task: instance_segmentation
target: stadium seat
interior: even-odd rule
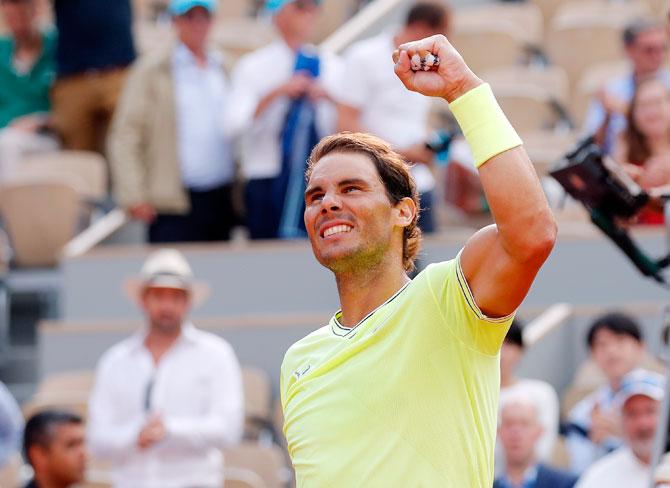
[[[572,90],[575,86],[585,70],[596,64],[607,62],[619,61],[623,59],[623,50],[621,40],[622,22],[608,19],[604,17],[591,17],[586,16],[573,18],[567,17],[562,19],[556,18],[552,23],[547,37],[546,50],[550,61],[566,70]]]
[[[574,145],[578,138],[577,133],[568,131],[536,131],[523,134],[524,146],[529,156],[539,175],[543,176],[548,174],[549,168],[559,161]]]
[[[343,25],[356,11],[359,4],[359,0],[324,0],[322,3],[322,10],[317,22],[316,31],[316,36],[313,41],[317,43],[321,42]]]
[[[43,178],[48,179],[64,175],[68,176],[78,193],[86,200],[92,202],[100,202],[107,197],[108,180],[107,165],[105,159],[98,153],[86,151],[65,150],[33,154],[27,157],[21,162],[17,172],[17,178],[35,180]]]
[[[91,370],[82,370],[80,371],[71,371],[49,375],[42,380],[38,386],[36,392],[36,396],[56,394],[54,393],[69,392],[81,393],[85,395],[89,395],[93,387],[95,379],[95,373]]]
[[[481,73],[481,77],[489,83],[495,89],[496,86],[521,85],[533,85],[545,91],[557,101],[564,105],[568,103],[569,99],[569,83],[567,75],[564,69],[558,66],[548,66],[544,67],[532,66],[510,66],[486,71]]]
[[[18,266],[53,266],[57,264],[63,246],[75,235],[80,214],[80,199],[76,190],[70,183],[63,181],[43,181],[41,182],[20,182],[4,185],[0,190],[0,214],[12,244],[14,263]]]
[[[240,468],[253,471],[263,479],[267,488],[283,488],[287,480],[288,469],[286,466],[283,451],[278,446],[274,445],[266,446],[255,443],[247,442],[241,444],[224,450],[225,464],[227,469],[236,468]]]
[[[493,87],[497,99],[509,119],[520,134],[542,130],[552,130],[561,119],[560,114],[555,107],[555,100],[545,89],[529,84],[499,84]]]
[[[245,436],[248,438],[257,438],[259,433],[271,425],[271,391],[270,380],[266,372],[257,368],[243,368],[242,373],[245,407]]]
[[[36,396],[22,405],[22,412],[26,420],[38,412],[49,409],[63,409],[75,413],[86,420],[88,413],[88,407],[89,395],[85,395],[80,392],[62,392]]]
[[[452,24],[457,31],[466,27],[499,25],[516,29],[528,45],[539,47],[543,38],[543,19],[541,10],[535,5],[531,3],[489,3],[455,10]]]
[[[472,70],[477,73],[496,68],[505,67],[524,63],[527,58],[526,41],[520,29],[507,23],[489,22],[482,21],[468,25],[456,26],[450,40],[463,56]]]
[[[272,42],[277,36],[275,28],[271,23],[250,18],[244,19],[241,18],[224,21],[219,21],[214,27],[211,34],[211,43],[214,48],[220,50],[225,53],[227,62],[232,64],[243,55],[260,48]]]
[[[634,18],[651,15],[651,10],[645,0],[628,0],[624,1],[612,0],[570,0],[561,3],[556,10],[552,21],[598,18],[625,24]]]
[[[22,463],[21,455],[17,454],[10,458],[6,464],[0,469],[0,487],[5,488],[19,488],[20,484],[20,471]]]
[[[542,15],[545,28],[549,25],[557,9],[561,4],[565,3],[565,0],[531,0],[532,4],[538,7]]]
[[[267,486],[264,480],[259,475],[252,471],[247,469],[231,467],[225,467],[225,477],[224,488],[266,488]]]

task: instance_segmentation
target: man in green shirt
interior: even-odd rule
[[[41,32],[38,25],[36,0],[0,0],[0,11],[10,32],[9,36],[0,37],[0,182],[11,178],[22,157],[32,152],[53,150],[57,148],[56,139],[48,133],[48,114],[50,109],[49,92],[54,78],[56,37],[54,32]]]

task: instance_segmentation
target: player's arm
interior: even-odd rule
[[[515,132],[509,125],[483,83],[467,66],[460,55],[442,35],[400,46],[395,72],[408,89],[430,96],[440,96],[449,102],[470,144],[479,167],[480,179],[496,224],[480,230],[467,243],[461,255],[461,266],[479,308],[488,316],[504,316],[516,310],[526,295],[538,271],[551,252],[556,238],[556,225],[535,171]],[[439,56],[440,64],[436,71],[418,72],[411,71],[410,56],[421,51],[428,51]],[[482,132],[482,126],[490,130]],[[480,137],[488,133],[490,137]]]

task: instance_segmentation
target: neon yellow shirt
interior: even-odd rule
[[[491,488],[493,481],[493,453],[495,440],[499,386],[499,350],[512,318],[489,319],[477,308],[457,259],[430,266],[352,329],[340,327],[337,313],[329,324],[294,344],[287,352],[282,366],[281,393],[285,420],[284,431],[300,488],[411,487]]]

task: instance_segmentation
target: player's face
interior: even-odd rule
[[[152,329],[162,333],[171,335],[179,332],[190,306],[190,296],[187,291],[176,289],[166,288],[150,287],[145,290],[142,299],[142,303],[144,310]]]
[[[374,164],[367,155],[352,153],[331,153],[322,158],[314,167],[305,194],[306,208],[304,217],[307,230],[315,256],[320,263],[335,272],[346,271],[358,268],[368,269],[381,261],[392,245],[395,234],[399,234],[399,243],[402,247],[402,228],[395,228],[397,210],[390,200]]]

